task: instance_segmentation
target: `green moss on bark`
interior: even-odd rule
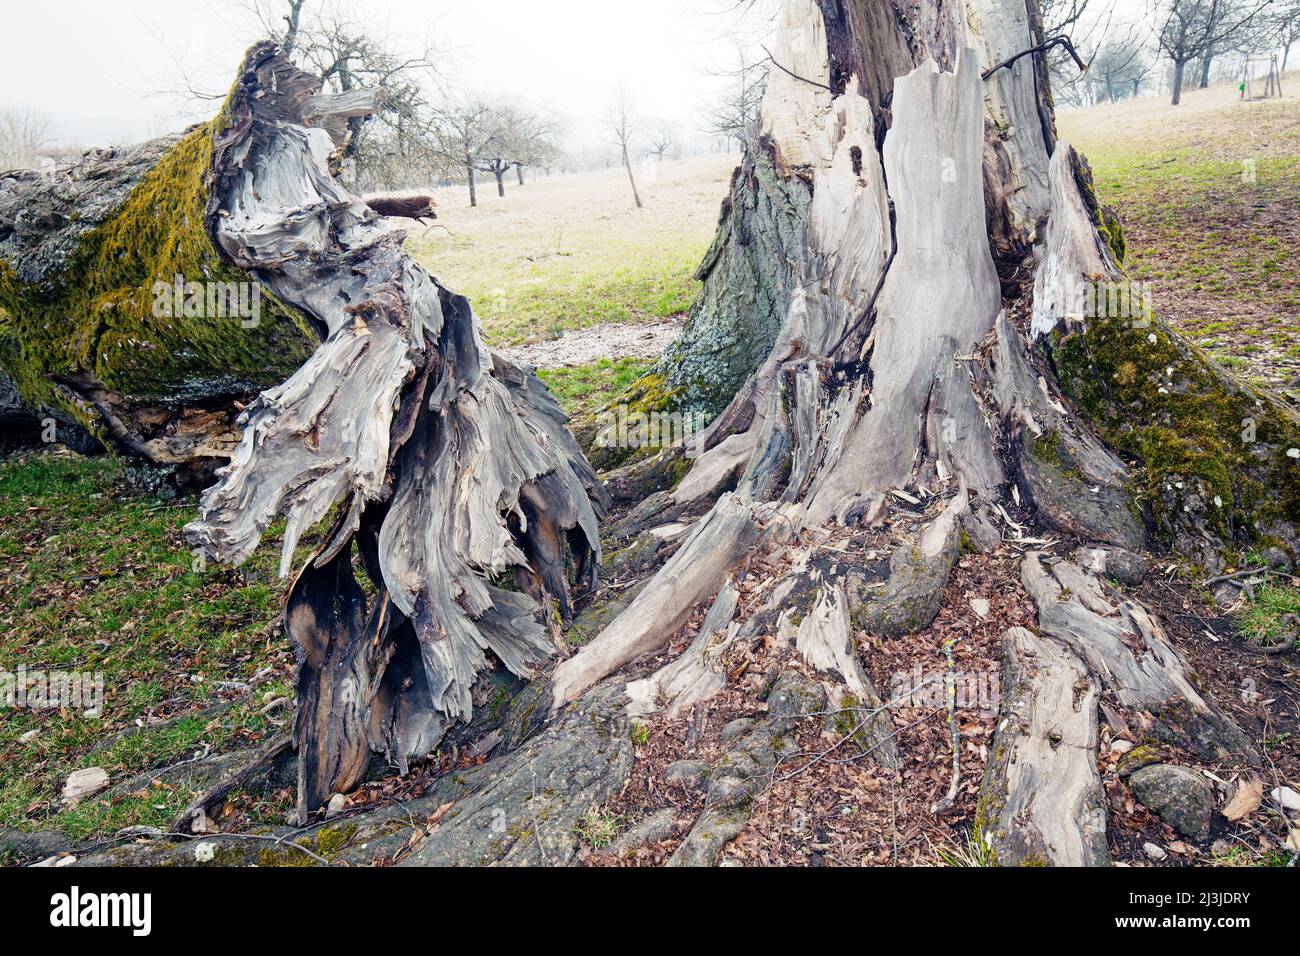
[[[57,378],[91,379],[109,390],[134,399],[177,403],[279,383],[303,363],[318,341],[305,319],[260,288],[261,308],[256,327],[245,328],[237,317],[154,316],[156,282],[172,283],[179,274],[187,282],[252,282],[250,275],[223,262],[204,225],[215,132],[224,122],[225,108],[215,121],[190,130],[140,179],[113,217],[81,236],[65,267],[38,288],[21,282],[12,264],[0,259],[0,306],[10,317],[0,321],[0,362],[30,406],[60,408],[94,429],[89,413],[56,387]]]
[[[1234,380],[1194,346],[1160,322],[1139,323],[1117,318],[1094,320],[1086,330],[1055,335],[1050,347],[1063,387],[1096,426],[1109,446],[1142,464],[1140,499],[1148,506],[1166,543],[1171,544],[1189,515],[1224,541],[1251,540],[1281,525],[1300,527],[1300,463],[1288,453],[1300,445],[1300,420],[1274,398]]]

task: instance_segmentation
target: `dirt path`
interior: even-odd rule
[[[544,369],[584,366],[604,358],[615,360],[626,358],[657,360],[668,344],[680,334],[681,322],[672,320],[649,324],[612,323],[567,331],[558,338],[501,350],[512,360]]]

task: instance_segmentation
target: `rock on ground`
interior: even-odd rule
[[[1139,801],[1183,836],[1195,839],[1208,837],[1214,804],[1213,792],[1209,782],[1200,774],[1188,768],[1165,764],[1156,764],[1142,769],[1133,774],[1128,783]]]

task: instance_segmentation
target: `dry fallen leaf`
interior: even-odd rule
[[[1241,781],[1235,793],[1223,810],[1223,815],[1230,821],[1234,822],[1242,819],[1255,811],[1262,804],[1263,790],[1263,782],[1257,779]]]

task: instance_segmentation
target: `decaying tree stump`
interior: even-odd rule
[[[1173,547],[1209,562],[1228,549],[1263,540],[1300,554],[1300,422],[1282,405],[1231,380],[1154,315],[1106,312],[1107,292],[1125,281],[1083,159],[1057,138],[1040,56],[990,69],[1042,41],[1034,3],[982,0],[964,6],[786,0],[755,155],[748,156],[726,204],[692,337],[733,341],[737,308],[783,298],[786,310],[771,345],[703,436],[704,453],[673,491],[647,500],[634,514],[636,529],[681,519],[689,500],[707,505],[678,552],[619,617],[552,674],[552,702],[559,709],[634,656],[662,647],[697,601],[727,605],[730,575],[757,551],[790,569],[766,607],[773,612],[802,589],[817,595],[794,643],[810,665],[857,689],[863,680],[845,617],[879,635],[902,635],[924,629],[934,618],[963,534],[986,541],[1014,505],[1026,505],[1040,523],[1100,548]],[[981,828],[1003,862],[1097,863],[1106,861],[1105,814],[1095,771],[1097,700],[1102,691],[1140,715],[1147,731],[1192,750],[1251,763],[1259,758],[1240,730],[1199,693],[1191,673],[1147,612],[1068,561],[1049,567],[1027,557],[1024,586],[1040,608],[1040,634],[1014,630],[1007,638],[1007,688],[999,747],[985,783]],[[883,588],[844,571],[811,569],[799,554],[849,527],[878,526],[901,500],[926,504],[933,519],[895,552]],[[711,614],[699,638],[678,662],[628,688],[638,714],[699,699],[713,687],[709,660],[737,629]],[[786,202],[774,217],[772,196],[808,192],[810,202]],[[790,263],[747,280],[755,261]],[[754,338],[763,339],[766,306],[754,314]],[[775,189],[754,172],[769,166],[781,185]]]
[[[467,301],[445,290],[401,250],[402,235],[339,183],[330,169],[336,141],[306,119],[319,113],[316,79],[297,69],[270,44],[251,50],[214,141],[212,184],[204,220],[224,258],[255,275],[280,300],[301,310],[324,329],[324,343],[286,383],[261,395],[241,416],[243,439],[186,534],[198,550],[213,560],[237,563],[249,557],[275,514],[288,515],[281,571],[288,571],[301,532],[334,514],[328,540],[300,573],[287,598],[286,629],[301,651],[295,736],[299,754],[299,807],[308,812],[360,782],[371,749],[383,750],[398,767],[433,750],[451,722],[470,718],[472,685],[491,654],[517,675],[529,677],[553,654],[547,618],[570,615],[569,576],[590,582],[599,559],[598,521],[606,505],[604,493],[564,425],[564,415],[535,377],[485,346]],[[379,592],[369,601],[354,577],[357,557]]]

